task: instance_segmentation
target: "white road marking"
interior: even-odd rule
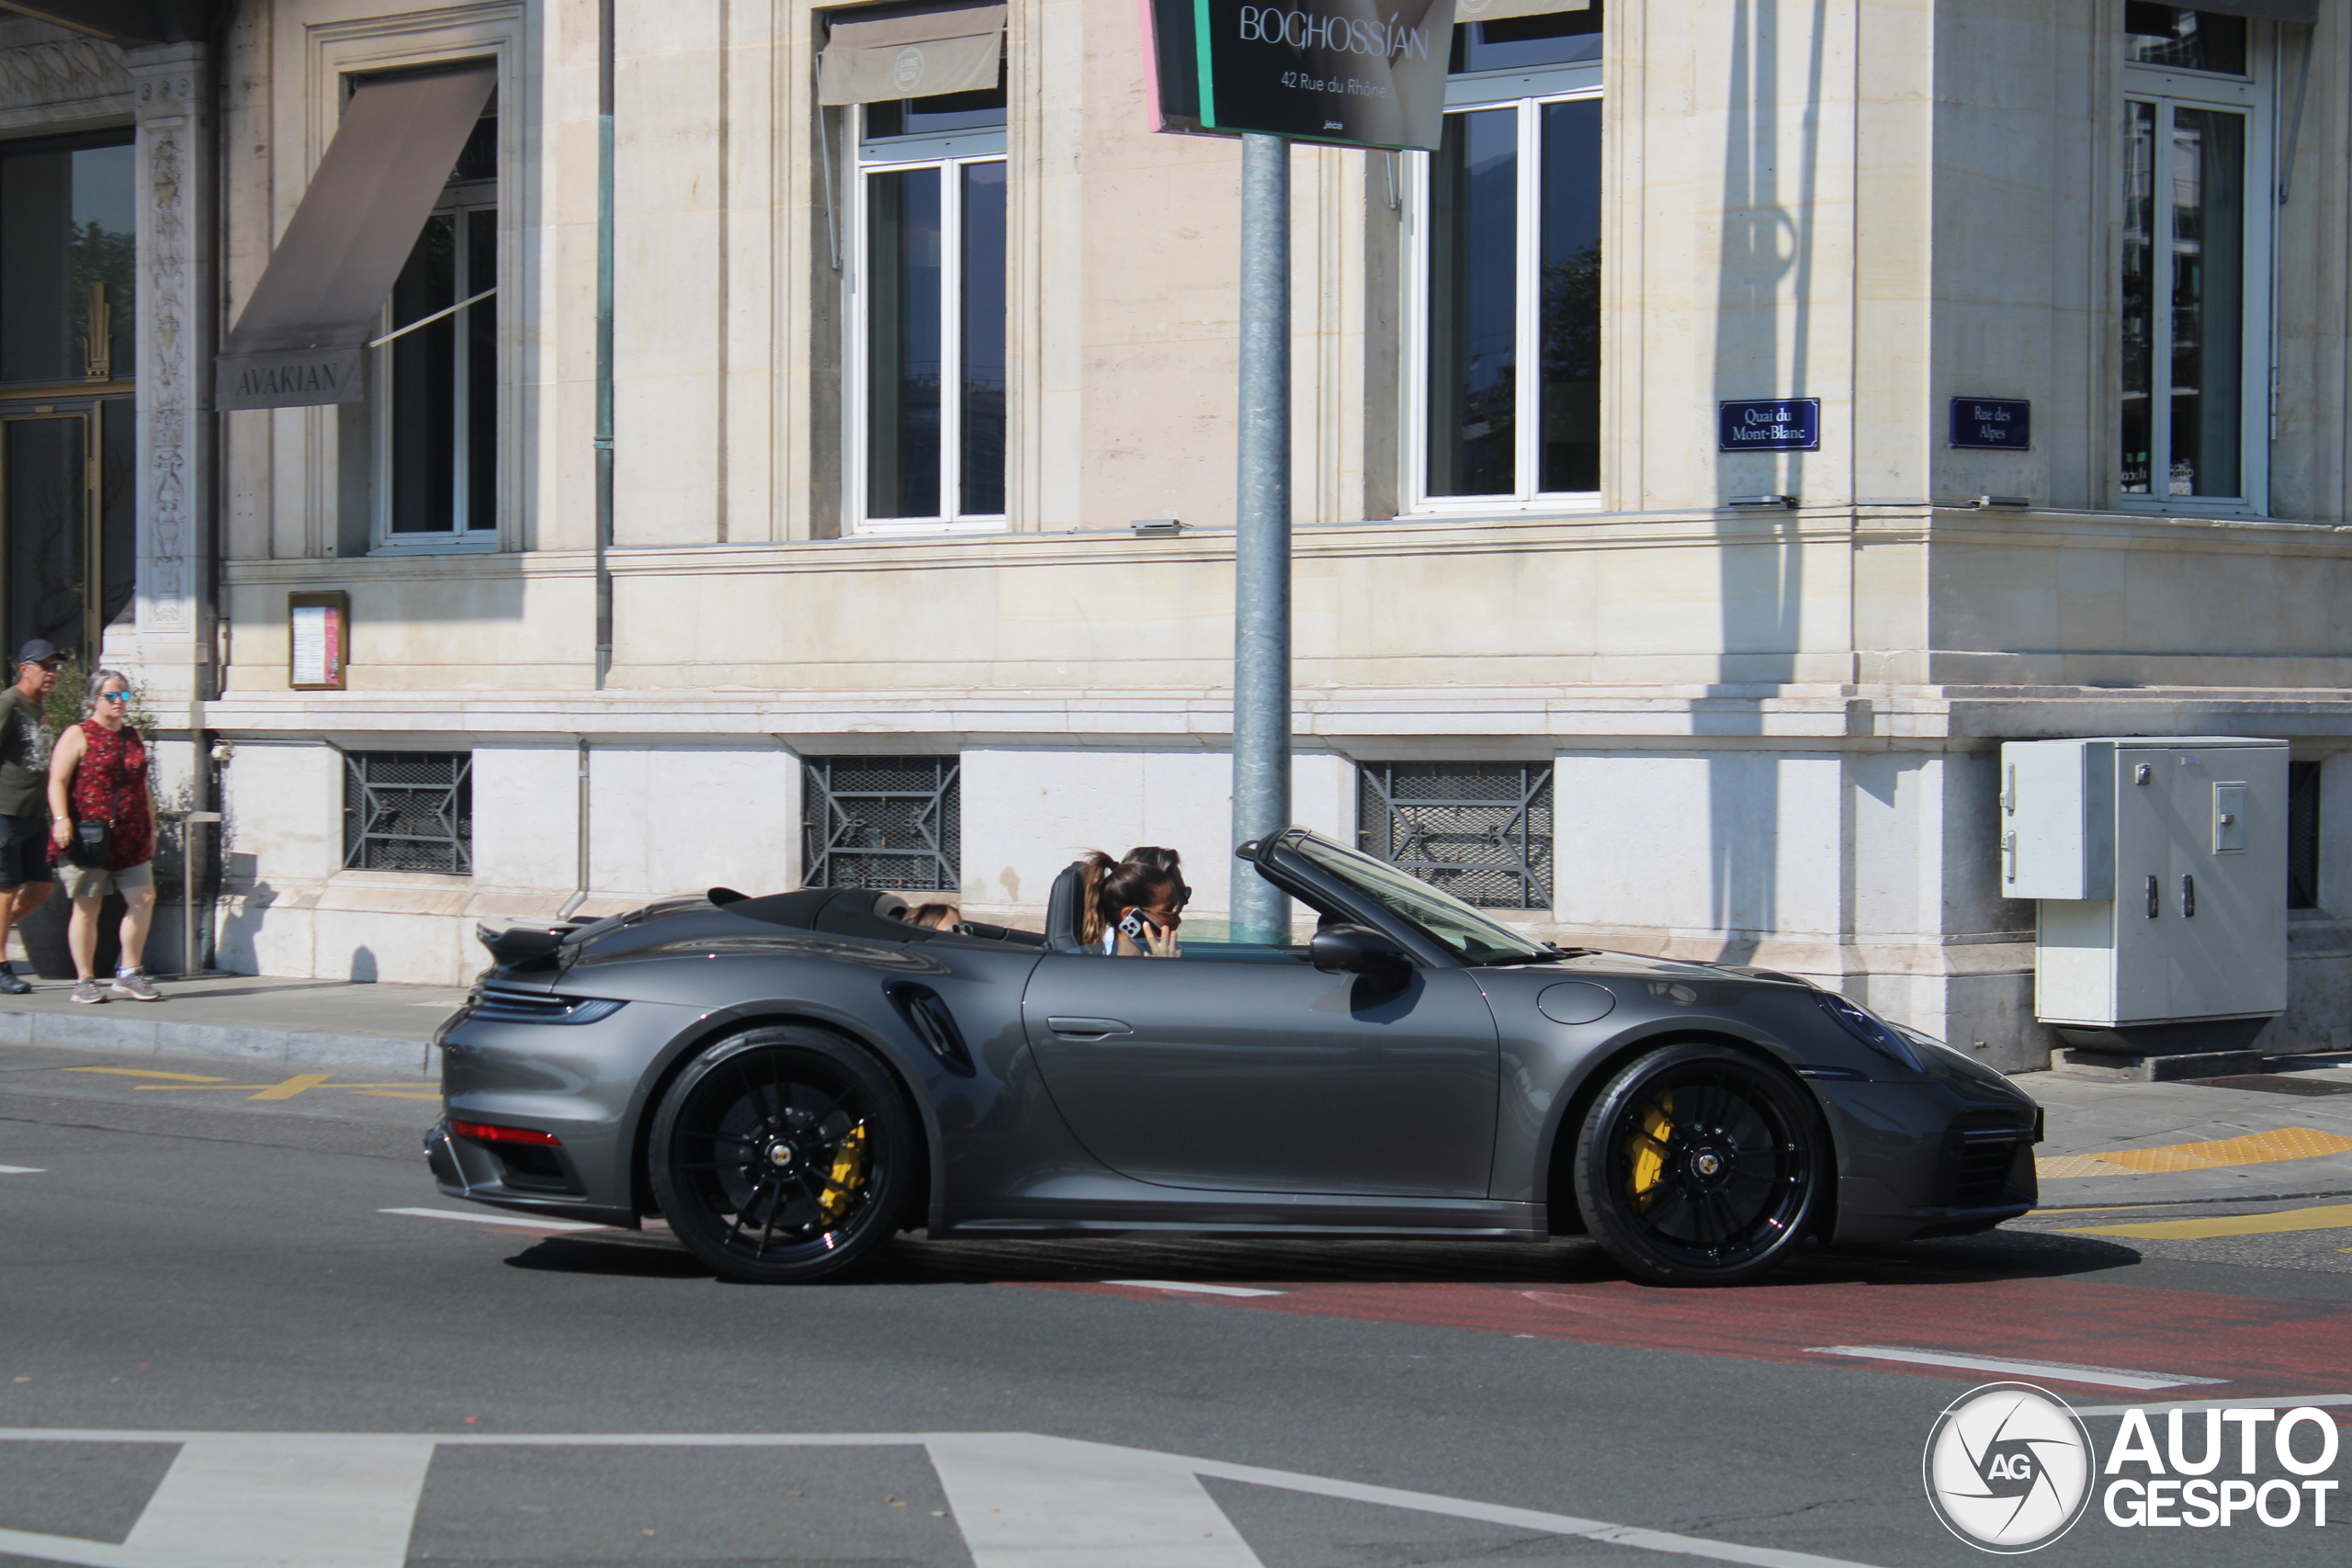
[[[1145,1280],[1106,1280],[1101,1283],[1122,1287],[1198,1293],[1229,1297],[1259,1297],[1278,1296],[1285,1292],[1278,1291],[1204,1283]]]
[[[404,1568],[414,1516],[436,1439],[427,1435],[187,1434],[181,1450],[121,1546],[0,1529],[0,1551],[95,1568]]]
[[[2154,1416],[2174,1410],[2188,1412],[2228,1408],[2283,1410],[2305,1406],[2352,1406],[2352,1394],[2325,1394],[2322,1395],[2275,1397],[2239,1397],[2211,1400],[2155,1402],[2143,1404],[2119,1404],[2094,1406],[2073,1406],[2075,1414],[2081,1416],[2120,1416],[2135,1408]]]
[[[928,1442],[929,1455],[977,1568],[1263,1568],[1261,1561],[1190,1470],[1148,1451],[1027,1437],[933,1438]]]
[[[2192,1376],[1897,1348],[1837,1346],[1808,1348],[1808,1352],[2027,1376],[2109,1387],[2150,1390],[2189,1385],[2220,1385],[2231,1380]]]
[[[402,1563],[426,1465],[435,1446],[800,1448],[923,1446],[931,1455],[977,1568],[1259,1568],[1259,1560],[1198,1483],[1210,1477],[1755,1568],[1865,1568],[1848,1560],[1710,1540],[1568,1516],[1179,1455],[1023,1433],[415,1435],[257,1434],[22,1428],[0,1430],[0,1440],[187,1444],[124,1546],[0,1529],[0,1551],[92,1568],[396,1568]],[[174,1491],[185,1466],[189,1485],[185,1502]],[[199,1476],[214,1490],[197,1494]]]
[[[514,1228],[528,1228],[558,1232],[591,1231],[611,1228],[601,1224],[543,1218],[519,1213],[509,1214],[458,1212],[419,1207],[379,1209],[380,1213],[492,1224]]]
[[[28,1168],[6,1165],[0,1165],[0,1175],[27,1174],[37,1174],[45,1173],[42,1168]]]

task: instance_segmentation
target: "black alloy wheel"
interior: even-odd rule
[[[764,1283],[810,1282],[849,1270],[894,1232],[909,1198],[913,1130],[902,1100],[886,1070],[865,1050],[831,1032],[801,1025],[752,1030],[712,1047],[689,1065],[665,1093],[654,1115],[648,1163],[655,1196],[673,1233],[697,1258],[729,1278]]]
[[[1576,1197],[1591,1235],[1629,1274],[1664,1285],[1718,1285],[1750,1281],[1783,1263],[1819,1217],[1833,1163],[1820,1116],[1803,1087],[1773,1066],[1727,1048],[1692,1043],[1661,1047],[1634,1060],[1614,1075],[1591,1108],[1579,1133],[1574,1170]]]

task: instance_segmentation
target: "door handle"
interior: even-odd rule
[[[2145,893],[2146,919],[2157,919],[2160,914],[2160,881],[2156,875],[2147,875],[2145,879]]]
[[[1123,1021],[1112,1019],[1075,1017],[1049,1017],[1047,1022],[1050,1029],[1057,1034],[1078,1039],[1097,1039],[1132,1033],[1130,1027]]]
[[[2193,874],[2184,874],[2181,878],[2181,896],[2182,914],[2184,918],[2193,918],[2196,913],[2196,888]]]

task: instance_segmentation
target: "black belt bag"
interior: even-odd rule
[[[112,851],[112,824],[104,819],[82,819],[74,822],[73,836],[67,850],[67,859],[74,866],[90,869],[103,869],[108,865]]]

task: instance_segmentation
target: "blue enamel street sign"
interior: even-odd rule
[[[2030,449],[2030,404],[2029,400],[1953,397],[1951,400],[1949,446],[1955,448],[2021,450]]]
[[[1820,400],[1802,398],[1719,403],[1719,450],[1727,452],[1748,450],[1812,450],[1820,446]]]

